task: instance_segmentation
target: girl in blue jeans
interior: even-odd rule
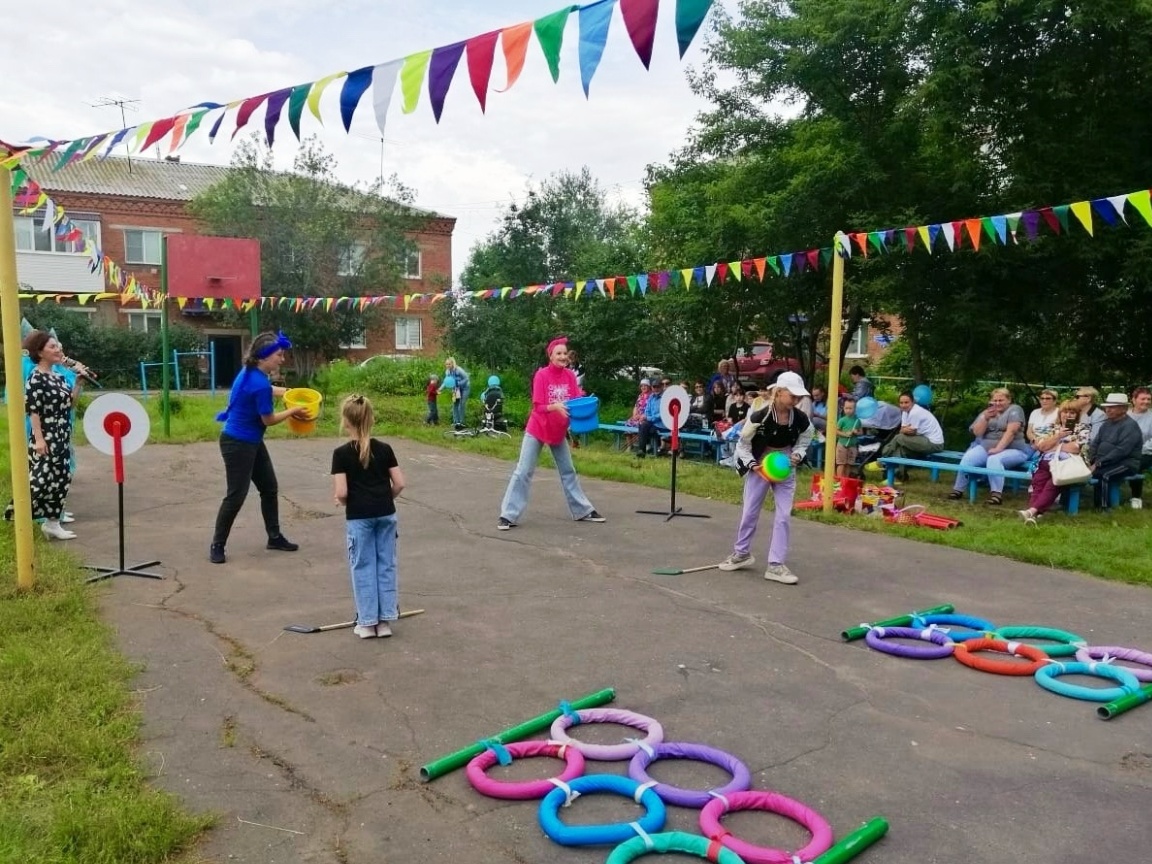
[[[360,638],[392,636],[389,622],[398,619],[396,550],[397,526],[395,499],[403,490],[405,482],[391,446],[370,436],[374,422],[373,406],[366,397],[354,394],[347,397],[341,405],[342,427],[351,440],[334,450],[331,470],[337,504],[345,506],[348,559],[357,618],[354,634]]]

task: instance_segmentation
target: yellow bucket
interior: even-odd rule
[[[288,418],[287,423],[292,432],[299,435],[307,435],[315,431],[316,422],[323,397],[321,393],[309,388],[293,388],[286,391],[283,398],[287,408],[304,407],[310,408],[307,419]]]

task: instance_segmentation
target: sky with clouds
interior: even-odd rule
[[[375,64],[546,15],[562,7],[554,0],[345,0],[327,5],[305,0],[105,0],[24,5],[18,20],[26,63],[5,63],[5,86],[0,92],[0,138],[19,141],[34,136],[73,138],[120,128],[119,109],[91,107],[103,98],[139,100],[127,124],[165,117],[201,101],[226,102],[317,79],[329,73]],[[323,104],[324,127],[306,113],[301,131],[319,133],[326,149],[338,159],[341,180],[366,182],[393,173],[416,192],[418,205],[457,217],[453,268],[458,274],[472,246],[492,231],[512,200],[521,200],[528,182],[587,165],[612,198],[640,206],[645,165],[668,160],[705,104],[689,90],[685,69],[702,65],[701,44],[716,10],[712,11],[684,60],[679,60],[674,25],[675,0],[662,0],[651,69],[646,72],[631,45],[618,9],[614,12],[605,53],[586,100],[581,88],[577,51],[577,15],[571,15],[566,29],[558,84],[554,84],[534,38],[522,76],[508,93],[491,92],[505,83],[499,47],[484,115],[475,100],[462,59],[437,126],[424,91],[415,114],[402,114],[398,92],[394,95],[383,146],[367,92],[347,135],[339,122],[339,82],[327,89]],[[205,126],[180,152],[185,160],[226,165],[233,149],[223,133],[209,146]],[[295,141],[283,117],[274,147],[278,164],[290,165]],[[261,107],[249,127],[262,127]],[[717,5],[735,9],[736,0],[718,0]]]

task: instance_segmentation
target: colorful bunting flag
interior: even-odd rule
[[[579,8],[579,44],[578,48],[581,82],[586,98],[589,96],[589,85],[601,59],[605,48],[612,16],[615,0],[597,0],[597,2]]]

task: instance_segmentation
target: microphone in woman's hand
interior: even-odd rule
[[[96,373],[86,367],[78,361],[73,358],[65,357],[63,362],[66,367],[73,370],[79,375],[94,384],[98,383]]]

